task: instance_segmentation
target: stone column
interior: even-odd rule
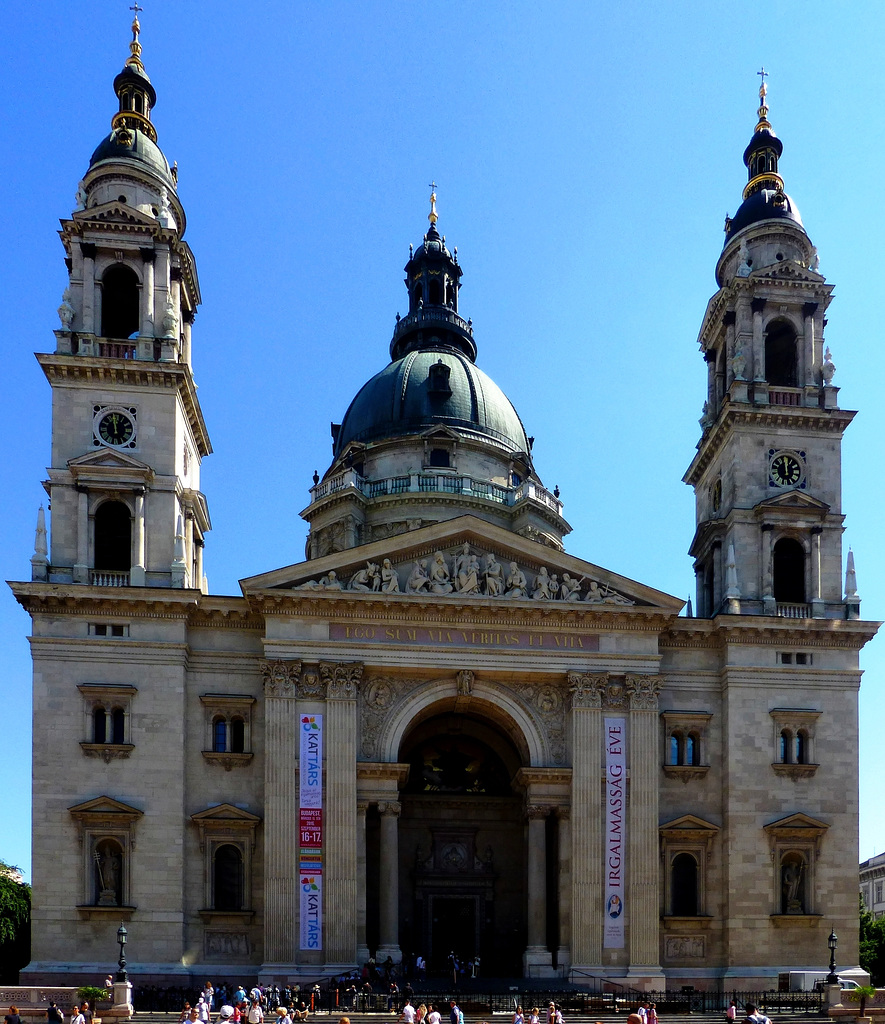
[[[201,537],[196,540],[196,579],[193,586],[201,590],[203,586],[203,563],[204,541]]]
[[[190,587],[194,587],[198,585],[193,578],[195,565],[194,558],[194,516],[192,510],[185,513],[185,561],[187,572],[187,579]]]
[[[751,302],[753,333],[753,360],[752,364],[754,381],[765,382],[764,348],[762,326],[762,315],[766,302],[765,298],[753,298]]]
[[[729,389],[734,378],[733,358],[735,353],[735,336],[736,312],[732,310],[726,312],[723,318],[723,323],[726,329],[725,356],[725,382],[726,391]]]
[[[152,313],[152,320],[155,325],[162,324],[167,298],[170,292],[170,252],[168,244],[164,244],[156,246],[156,267],[154,283],[154,299]]]
[[[822,527],[813,527],[811,531],[811,558],[810,575],[811,593],[812,617],[817,618],[825,618],[825,606],[821,589],[821,549]]]
[[[325,959],[327,964],[355,963],[357,940],[357,708],[356,702],[358,686],[362,676],[362,664],[320,663],[320,675],[326,686],[326,738],[325,742],[326,780],[324,852],[324,875]]]
[[[290,967],[296,958],[299,917],[298,873],[298,720],[297,689],[301,676],[301,661],[268,661],[262,666],[265,699],[264,774],[265,809],[264,832],[265,857],[264,866],[265,909],[264,914],[264,970],[279,965]]]
[[[73,567],[73,583],[89,583],[88,550],[89,529],[88,506],[88,490],[84,487],[77,484],[77,555],[76,562]]]
[[[527,957],[533,954],[547,952],[546,935],[546,822],[550,808],[543,805],[531,805],[526,808],[526,815],[528,822],[527,869],[527,934],[528,942]]]
[[[381,891],[380,906],[379,948],[377,952],[377,959],[383,962],[389,955],[396,964],[401,961],[402,956],[398,940],[398,921],[399,905],[398,892],[399,870],[398,841],[398,819],[402,808],[398,801],[387,801],[378,804],[381,819],[380,842],[380,887]]]
[[[95,265],[96,245],[89,243],[81,243],[80,248],[83,259],[82,268],[82,332],[86,334],[95,334]]]
[[[761,557],[763,614],[772,615],[776,613],[776,604],[773,593],[772,542],[772,535],[773,525],[764,523],[761,528]]]
[[[143,262],[143,278],[141,298],[140,322],[140,333],[143,337],[153,339],[155,334],[153,317],[155,281],[154,276],[154,262],[157,254],[153,248],[142,248],[140,251]]]
[[[658,786],[661,762],[658,739],[658,696],[661,681],[655,676],[627,675],[626,686],[630,698],[628,834],[627,838],[628,862],[629,967],[627,976],[640,988],[664,988],[664,980],[659,961],[659,879]]]
[[[145,586],[145,491],[143,487],[135,493],[134,538],[134,560],[130,573],[130,586]]]
[[[558,873],[559,879],[558,907],[559,917],[559,944],[557,950],[557,968],[559,973],[565,976],[570,965],[571,913],[572,886],[571,881],[571,867],[572,853],[570,819],[570,807],[558,807],[556,812],[559,826],[559,869]]]
[[[356,942],[356,964],[365,964],[369,958],[369,952],[366,935],[367,919],[366,902],[366,817],[369,803],[361,801],[357,805],[356,863],[357,867],[356,928],[357,933]]]
[[[602,962],[602,916],[598,909],[603,905],[603,791],[601,783],[602,743],[602,698],[607,682],[606,674],[590,675],[574,672],[567,675],[572,698],[571,723],[571,746],[573,762],[571,797],[571,960],[573,972],[599,970]]]
[[[812,302],[803,304],[804,330],[804,343],[803,347],[804,359],[804,382],[806,386],[813,386],[819,383],[816,377],[816,369],[823,362],[822,354],[817,351],[818,345],[815,336],[815,324],[814,317],[819,304]]]

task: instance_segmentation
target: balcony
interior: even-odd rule
[[[310,488],[311,504],[348,489],[358,491],[369,499],[408,493],[432,493],[457,494],[482,498],[503,505],[512,507],[524,501],[534,501],[544,505],[557,515],[562,516],[562,502],[550,492],[541,486],[532,482],[526,482],[516,487],[504,487],[489,481],[459,474],[426,472],[367,481],[352,469],[348,469]]]
[[[778,602],[776,606],[776,613],[778,617],[798,619],[812,618],[812,612],[811,605],[806,603],[786,603]]]
[[[129,572],[119,571],[93,570],[90,570],[90,584],[94,586],[115,587],[128,587],[130,584],[130,576]]]
[[[473,333],[472,326],[453,310],[446,307],[436,307],[421,309],[400,319],[396,324],[393,335],[394,340],[408,330],[426,323],[429,326],[442,325],[447,324],[459,329],[472,337]]]
[[[770,387],[768,393],[769,404],[776,406],[785,406],[798,407],[803,404],[803,400],[804,390],[799,388]]]

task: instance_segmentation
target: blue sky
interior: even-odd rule
[[[722,243],[724,214],[736,211],[746,173],[740,157],[754,127],[760,65],[769,70],[771,120],[785,147],[780,168],[836,292],[827,330],[843,407],[860,410],[844,442],[845,542],[854,548],[865,618],[885,615],[885,569],[881,534],[883,426],[882,266],[885,67],[881,59],[885,6],[877,2],[776,4],[758,10],[732,3],[457,2],[441,5],[389,2],[248,3],[146,0],[142,20],[143,59],[159,95],[153,118],[167,158],[178,161],[190,243],[197,257],[204,302],[194,329],[194,368],[215,453],[202,467],[213,523],[205,565],[213,593],[238,593],[238,579],[302,559],[310,475],[330,462],[329,422],[339,421],[358,387],[385,364],[395,314],[407,307],[401,267],[426,228],[428,182],[438,182],[439,227],[464,266],[460,310],[474,321],[480,366],[509,394],[535,443],[535,464],[546,485],[561,487],[573,553],[682,598],[692,593],[693,497],[681,480],[697,445],[706,378],[696,339]],[[4,579],[27,579],[36,514],[49,457],[50,392],[32,352],[50,350],[66,273],[56,230],[117,105],[111,83],[128,53],[128,0],[6,0],[0,7],[0,140],[7,232],[0,289],[5,317],[6,399],[0,408],[8,460],[0,523]],[[0,857],[29,868],[30,672],[26,616],[9,596],[0,602],[1,696],[7,725],[2,774],[5,825]],[[865,650],[861,711],[861,857],[885,850],[885,816],[877,811],[885,754],[881,741],[885,637]],[[76,757],[79,723],[58,722],[58,738]]]

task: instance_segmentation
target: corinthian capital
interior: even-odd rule
[[[603,694],[606,688],[607,680],[606,674],[587,674],[576,672],[568,672],[568,679],[569,689],[572,695],[572,708],[601,708]]]
[[[630,696],[630,710],[637,710],[656,711],[658,707],[658,698],[660,690],[660,677],[647,675],[627,675],[626,681],[627,690]]]
[[[271,697],[294,698],[301,675],[302,665],[301,660],[263,660],[261,664],[261,669],[265,696]]]
[[[319,664],[320,676],[326,687],[326,700],[355,700],[363,672],[363,663],[344,663],[322,662]]]

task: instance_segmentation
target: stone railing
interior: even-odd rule
[[[90,583],[95,586],[116,587],[126,587],[130,585],[130,576],[129,572],[115,571],[90,570]]]
[[[804,392],[801,388],[770,387],[768,392],[769,398],[769,404],[779,406],[802,406]]]
[[[778,602],[776,608],[778,617],[801,619],[812,617],[811,605],[804,603],[784,603]]]
[[[445,493],[479,497],[510,507],[524,500],[532,500],[543,504],[558,515],[562,515],[562,502],[553,494],[534,482],[526,482],[516,487],[504,487],[489,481],[459,474],[425,472],[373,480],[368,480],[361,477],[351,468],[310,488],[311,504],[348,488],[358,490],[368,498],[407,493]]]
[[[426,322],[430,324],[450,324],[462,330],[472,337],[473,331],[472,326],[453,310],[446,307],[437,307],[423,308],[400,319],[396,324],[393,335],[394,340],[407,330]]]

